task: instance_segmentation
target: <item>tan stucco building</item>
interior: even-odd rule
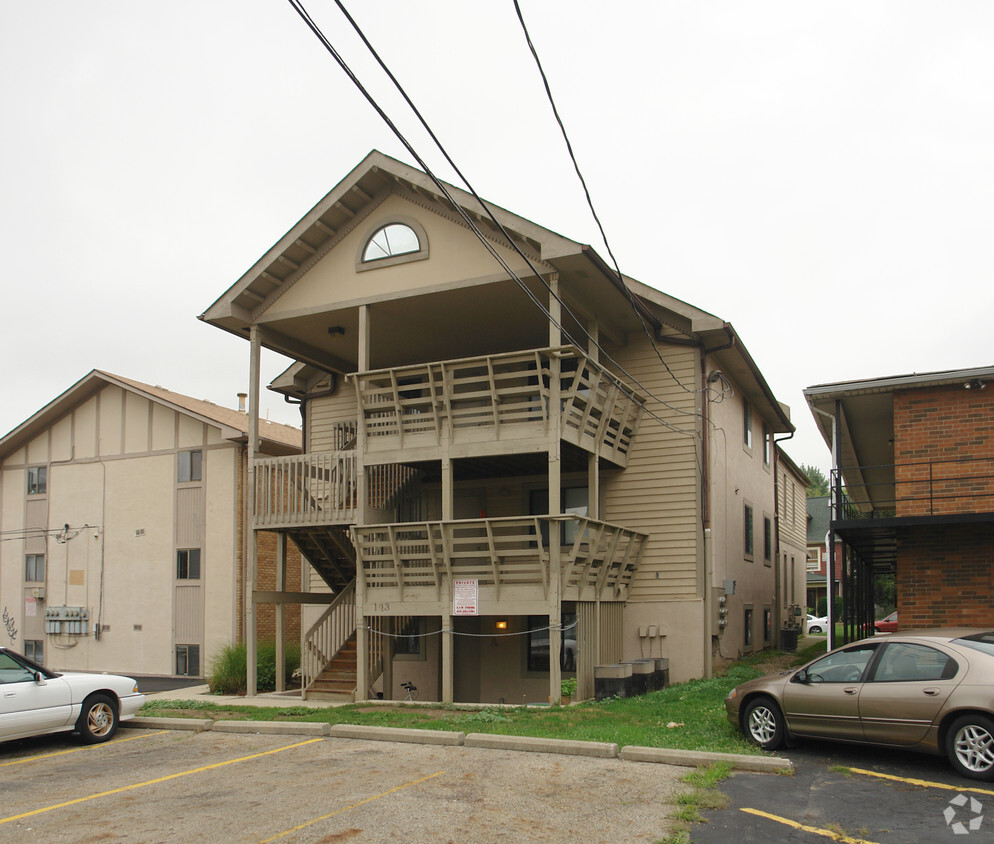
[[[202,675],[209,659],[222,647],[241,638],[243,629],[241,591],[246,534],[244,514],[247,414],[95,369],[0,440],[0,599],[4,621],[0,641],[56,669],[105,670],[141,675]],[[260,422],[260,452],[281,457],[300,451],[301,431],[289,426]],[[299,635],[299,619],[280,620],[271,611],[260,635]],[[262,538],[263,558],[273,560],[274,537]]]
[[[784,567],[803,566],[803,543],[779,555],[776,437],[793,431],[789,418],[729,322],[631,279],[619,279],[592,249],[494,206],[481,207],[470,195],[373,151],[202,315],[202,320],[249,340],[250,419],[258,413],[260,349],[266,347],[299,361],[269,386],[304,403],[304,455],[252,461],[254,528],[282,532],[299,544],[313,565],[312,591],[335,596],[305,636],[305,684],[314,688],[339,649],[359,651],[348,680],[355,696],[401,697],[400,682],[415,681],[425,699],[520,703],[557,697],[561,675],[576,673],[580,698],[593,695],[595,667],[645,657],[668,657],[673,681],[708,674],[715,658],[732,657],[773,642],[791,604],[802,602],[804,580]],[[280,599],[258,594],[253,604]],[[802,535],[791,522],[790,543]]]

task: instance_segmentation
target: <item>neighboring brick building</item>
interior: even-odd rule
[[[896,571],[898,613],[902,627],[943,626],[990,626],[994,621],[994,389],[986,389],[994,376],[994,366],[815,386],[804,391],[828,445],[833,443],[833,430],[840,431],[833,480],[841,474],[839,515],[831,525],[835,540],[842,542],[847,622],[863,633],[872,620],[872,574],[885,571]]]
[[[95,369],[0,440],[0,607],[9,622],[0,641],[55,669],[113,671],[137,675],[202,675],[219,649],[245,636],[245,492],[248,416],[240,412]],[[300,453],[301,430],[260,420],[260,452],[274,457]],[[277,591],[277,538],[275,533],[259,533],[257,590]],[[261,639],[275,638],[277,614],[273,603],[256,605],[256,628]],[[285,553],[287,584],[300,584],[301,556],[292,544]],[[283,627],[286,639],[300,640],[299,606],[286,605]]]

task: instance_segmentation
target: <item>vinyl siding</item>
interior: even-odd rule
[[[698,557],[701,538],[699,502],[700,484],[697,449],[700,421],[697,416],[699,393],[685,391],[664,368],[646,338],[636,339],[615,356],[631,377],[622,376],[627,382],[637,379],[654,398],[647,398],[647,413],[643,417],[626,471],[603,473],[603,520],[647,533],[650,539],[630,595],[631,601],[655,601],[697,597],[699,593]],[[698,350],[660,345],[660,350],[678,380],[694,389],[697,383]]]

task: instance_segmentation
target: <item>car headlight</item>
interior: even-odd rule
[[[733,688],[726,697],[726,700],[734,700],[737,695],[737,688]]]

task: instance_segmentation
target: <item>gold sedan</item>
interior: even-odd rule
[[[867,639],[842,647],[800,668],[746,682],[734,688],[724,700],[728,719],[762,748],[773,751],[797,738],[809,737],[920,751],[947,756],[954,768],[966,778],[994,781],[994,631],[975,629],[937,629],[898,632],[883,639]]]

